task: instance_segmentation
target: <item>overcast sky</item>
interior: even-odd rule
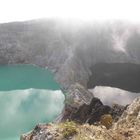
[[[25,20],[40,18],[52,17],[65,18],[77,18],[85,20],[94,20],[117,19],[121,19],[135,21],[140,21],[140,0],[0,0],[0,22],[20,21]]]

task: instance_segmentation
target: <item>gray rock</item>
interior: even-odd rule
[[[139,127],[140,129],[140,97],[139,97],[135,99],[127,108],[123,113],[121,117],[120,117],[118,121],[114,126],[115,129],[127,127],[125,128],[132,128]]]
[[[61,114],[61,120],[59,116],[59,120],[60,119],[59,121],[61,121],[64,120],[62,121],[69,119],[71,119],[72,114],[76,112],[77,112],[77,111],[81,106],[85,104],[88,105],[89,105],[93,97],[94,97],[93,94],[86,89],[81,85],[77,83],[74,84],[76,85],[71,85],[69,88],[67,94],[66,92],[65,104],[64,108]]]

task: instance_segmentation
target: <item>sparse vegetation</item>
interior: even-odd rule
[[[60,128],[62,129],[62,133],[63,137],[66,137],[64,138],[71,136],[72,136],[78,132],[77,126],[75,122],[71,121],[66,120],[68,121],[65,122],[60,124]]]
[[[100,121],[100,123],[106,127],[108,129],[111,127],[113,120],[111,115],[109,114],[104,114],[106,115],[102,115]]]

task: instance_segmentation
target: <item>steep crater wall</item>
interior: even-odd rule
[[[24,63],[29,64],[34,64],[41,67],[48,68],[55,73],[55,77],[58,82],[62,88],[67,90],[70,86],[76,82],[86,87],[87,85],[88,79],[92,79],[92,71],[91,67],[99,63],[129,63],[140,64],[140,38],[139,27],[138,25],[128,24],[122,22],[110,24],[111,23],[105,23],[101,24],[95,23],[88,23],[90,24],[81,23],[74,25],[66,24],[61,21],[54,20],[50,19],[51,20],[36,20],[25,22],[19,22],[3,24],[0,24],[0,65],[15,64],[19,63],[22,64]],[[88,87],[94,87],[93,85]]]
[[[120,88],[128,91],[135,92],[140,92],[140,66],[139,64],[125,63],[102,63],[94,65],[91,69],[92,73],[87,84],[87,87],[90,88],[94,88],[96,86],[108,86]]]

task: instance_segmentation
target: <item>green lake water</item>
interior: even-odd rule
[[[51,72],[50,71],[31,65],[10,65],[6,66],[0,66],[0,140],[18,140],[20,139],[20,135],[29,131],[34,128],[36,124],[41,123],[46,123],[54,120],[61,111],[63,107],[64,97],[63,93],[61,91],[59,86],[55,81]]]

